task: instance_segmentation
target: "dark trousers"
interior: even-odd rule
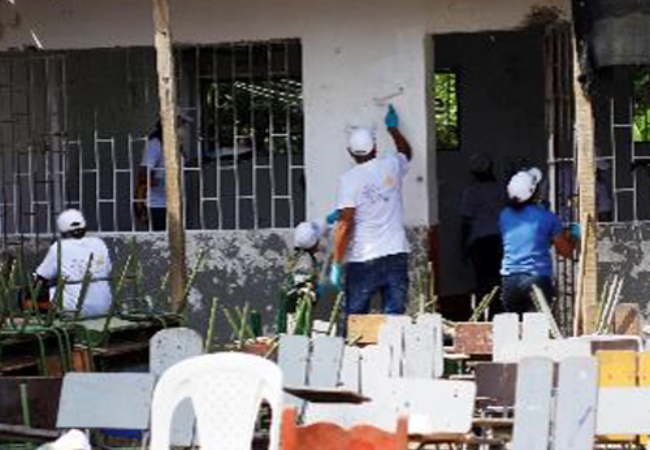
[[[345,334],[347,322],[347,316],[351,314],[369,314],[372,298],[376,293],[380,293],[382,297],[382,313],[387,314],[404,314],[406,307],[409,279],[408,274],[408,253],[400,253],[362,262],[354,262],[346,264],[345,297],[345,321],[343,329]]]
[[[553,281],[551,277],[523,273],[519,274],[514,274],[502,277],[502,293],[501,297],[503,309],[507,312],[519,313],[520,317],[523,313],[536,311],[535,305],[533,301],[533,285],[537,286],[541,291],[549,305],[552,305],[554,297],[554,290]]]
[[[151,207],[149,210],[149,218],[151,225],[151,231],[166,231],[166,208],[156,207]]]
[[[490,294],[495,287],[501,285],[501,278],[500,271],[503,255],[503,246],[501,237],[497,234],[476,239],[469,245],[469,254],[476,278],[476,296],[479,303],[486,296]],[[492,302],[489,311],[490,320],[496,314],[504,311],[500,303],[496,297]]]

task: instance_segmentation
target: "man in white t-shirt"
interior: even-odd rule
[[[357,164],[340,178],[337,208],[340,212],[339,221],[335,232],[334,255],[329,279],[334,286],[341,288],[343,275],[343,265],[347,255],[345,291],[346,314],[364,314],[369,312],[371,299],[375,293],[380,292],[382,296],[382,309],[385,314],[401,314],[405,311],[408,286],[408,245],[404,224],[402,197],[402,181],[407,172],[412,153],[410,145],[398,128],[399,120],[394,108],[390,106],[385,122],[388,130],[397,148],[397,153],[381,158],[377,158],[376,142],[372,131],[366,128],[356,128],[350,136],[348,151]]]
[[[138,172],[136,191],[136,220],[141,223],[149,223],[152,231],[164,231],[166,227],[166,208],[167,204],[165,179],[166,175],[163,142],[162,124],[159,119],[153,131],[149,134]],[[177,136],[179,143],[182,143],[187,129],[187,125],[192,122],[192,118],[180,112],[177,116]]]
[[[81,311],[82,316],[96,316],[106,314],[112,302],[112,296],[109,282],[112,266],[109,252],[104,242],[99,237],[86,237],[86,222],[81,212],[74,209],[70,209],[60,214],[57,220],[57,227],[61,235],[59,242],[53,244],[42,262],[36,270],[37,277],[51,286],[50,291],[50,299],[55,302],[56,283],[59,275],[66,281],[63,291],[63,308],[67,311],[77,311],[84,278],[90,261],[90,279]],[[60,270],[58,254],[60,250]]]

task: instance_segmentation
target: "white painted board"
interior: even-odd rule
[[[434,314],[424,314],[417,317],[416,323],[424,325],[429,327],[432,333],[433,341],[433,377],[438,378],[442,377],[444,373],[444,346],[443,333],[442,316],[436,313]]]
[[[548,358],[533,357],[522,359],[518,366],[516,389],[516,395],[512,450],[548,450],[551,414],[553,375],[553,361]]]
[[[361,349],[361,393],[366,396],[373,398],[380,394],[385,388],[390,372],[390,353],[388,347],[380,345],[371,345]]]
[[[344,347],[344,339],[339,337],[317,336],[313,339],[311,356],[309,364],[308,385],[312,387],[324,388],[329,387],[333,388],[338,385],[341,369]]]
[[[411,318],[408,316],[402,316],[390,315],[385,317],[385,322],[378,332],[378,338],[377,345],[384,347],[388,349],[390,362],[389,369],[389,376],[398,377],[402,376],[403,372],[404,346],[404,328],[411,324]]]
[[[507,362],[506,355],[508,351],[508,346],[510,346],[518,344],[520,340],[519,335],[519,328],[520,328],[518,315],[513,313],[506,313],[502,314],[498,314],[494,317],[493,324],[493,360],[496,362]]]
[[[149,368],[151,373],[157,378],[161,376],[163,372],[173,365],[185,359],[203,354],[203,342],[201,336],[194,330],[187,328],[180,327],[166,329],[159,331],[150,339],[149,354]]]
[[[598,404],[596,426],[596,434],[601,435],[624,434],[650,434],[650,388],[636,387],[606,387],[598,389]]]
[[[292,387],[304,387],[307,382],[307,376],[310,347],[309,339],[304,336],[300,336],[282,335],[279,340],[278,355],[278,364],[282,370],[284,379],[285,386]],[[285,402],[288,406],[303,407],[304,401],[296,397],[289,394],[285,394]]]
[[[341,371],[341,384],[348,390],[356,392],[360,392],[361,358],[361,350],[355,346],[345,346],[344,349]]]
[[[391,378],[390,385],[392,399],[397,405],[397,415],[406,414],[409,418],[409,434],[460,433],[468,433],[471,428],[476,396],[476,386],[475,382],[432,379],[400,378],[402,379]]]
[[[554,445],[556,449],[569,450],[592,450],[594,446],[594,437],[595,433],[598,385],[598,369],[597,360],[591,356],[581,358],[567,358],[560,362],[554,426]]]
[[[279,340],[278,355],[278,364],[283,372],[284,382],[286,386],[295,387],[302,387],[306,385],[307,381],[307,373],[309,354],[309,338],[302,336],[282,335]]]
[[[434,367],[433,333],[426,323],[410,324],[404,328],[404,358],[403,377],[427,378],[431,379],[433,377]]]
[[[203,341],[200,335],[192,329],[181,327],[161,330],[151,338],[149,350],[150,354],[149,361],[150,372],[158,379],[168,368],[185,359],[203,354]],[[185,399],[178,407],[173,416],[171,436],[171,442],[172,446],[188,447],[196,443],[194,411],[190,399]]]
[[[148,428],[151,402],[153,394],[155,378],[153,374],[147,373],[69,373],[64,376],[59,406],[56,428],[82,428],[95,429],[99,428],[137,430],[144,430]]]
[[[550,325],[548,317],[542,313],[525,313],[523,317],[522,332],[522,342],[529,343],[544,343],[550,339]]]

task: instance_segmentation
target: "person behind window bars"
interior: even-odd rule
[[[503,259],[501,269],[502,280],[501,291],[502,306],[506,312],[514,312],[520,314],[536,310],[533,299],[533,287],[537,285],[550,305],[554,299],[553,269],[551,251],[551,245],[561,257],[570,258],[574,249],[574,241],[579,235],[579,228],[575,225],[568,231],[564,231],[558,217],[541,205],[540,183],[542,179],[542,173],[537,167],[515,173],[507,187],[508,203],[500,214],[499,223],[503,241]]]
[[[398,152],[378,159],[375,137],[371,129],[355,128],[349,139],[348,152],[357,165],[340,177],[337,209],[341,212],[335,234],[334,254],[330,277],[331,284],[341,289],[343,278],[343,265],[347,258],[345,269],[345,309],[346,317],[351,314],[365,314],[369,312],[371,300],[375,293],[380,292],[382,296],[382,309],[385,314],[404,314],[408,289],[408,245],[404,223],[402,184],[412,157],[411,146],[398,128],[400,118],[391,104],[385,119],[385,125],[395,144]]]
[[[463,191],[460,207],[462,222],[461,234],[462,242],[462,251],[468,256],[476,278],[476,295],[479,302],[496,287],[500,285],[500,272],[502,256],[502,242],[499,227],[499,215],[504,203],[504,190],[502,184],[498,182],[494,174],[492,160],[487,154],[474,154],[470,159],[470,170],[473,180]],[[496,301],[490,305],[489,313],[490,318],[501,311],[500,302]]]
[[[57,281],[61,276],[64,282],[63,295],[63,310],[68,311],[76,311],[86,276],[90,276],[89,281],[80,314],[85,317],[102,315],[107,313],[112,302],[112,296],[109,281],[111,275],[112,265],[108,249],[103,240],[97,237],[86,236],[87,231],[85,218],[79,210],[70,209],[61,213],[57,219],[57,227],[61,238],[50,247],[43,261],[36,270],[37,286],[50,286],[50,301],[58,301],[55,298]]]
[[[147,225],[151,231],[164,231],[166,227],[166,211],[167,203],[165,181],[165,166],[162,125],[159,119],[154,129],[148,136],[145,148],[137,175],[137,183],[135,197],[135,207],[136,221],[141,224]],[[178,113],[177,123],[178,143],[182,142],[184,138],[188,124],[192,122],[191,118],[183,113]]]
[[[600,222],[609,222],[613,221],[613,202],[610,184],[608,180],[607,174],[611,169],[610,161],[602,160],[598,160],[596,166],[596,205],[598,220]]]

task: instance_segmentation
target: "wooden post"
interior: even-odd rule
[[[577,318],[574,331],[578,334],[581,332],[587,334],[595,332],[597,319],[597,235],[595,227],[596,211],[596,186],[593,112],[591,102],[580,81],[581,70],[578,61],[578,49],[574,43],[574,56],[573,60],[575,109],[575,138],[577,142],[577,176],[579,203],[579,222],[582,227],[581,258],[579,262],[578,284],[575,314]]]
[[[186,273],[185,246],[185,235],[183,215],[183,200],[181,183],[182,165],[177,136],[176,93],[174,64],[172,46],[172,39],[169,18],[169,10],[166,0],[153,0],[153,15],[154,21],[160,108],[160,115],[163,132],[165,167],[165,177],[167,201],[167,225],[170,250],[170,282],[173,309],[177,311],[182,307]]]

